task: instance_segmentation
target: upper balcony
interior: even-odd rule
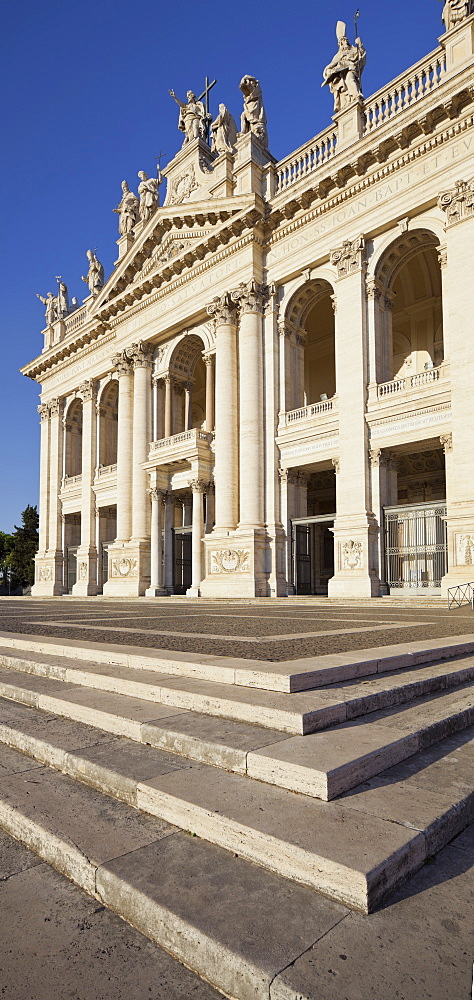
[[[314,453],[315,458],[327,448],[331,449],[335,438],[338,433],[338,399],[336,395],[331,398],[290,411],[280,413],[278,422],[276,443],[280,449],[282,464],[291,465],[292,452],[308,455]]]
[[[448,360],[439,365],[413,375],[409,375],[380,384],[371,384],[368,390],[367,421],[371,429],[372,437],[389,437],[395,434],[401,434],[421,438],[432,436],[438,426],[444,431],[446,425],[450,424],[451,392],[450,367]]]
[[[212,456],[212,446],[215,434],[203,431],[198,428],[193,428],[159,440],[151,442],[148,460],[146,467],[151,468],[187,463],[193,464],[201,462],[210,463]]]

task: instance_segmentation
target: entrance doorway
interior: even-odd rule
[[[384,509],[387,582],[392,596],[409,594],[436,595],[440,592],[442,579],[447,570],[447,536],[446,519],[447,509],[445,501],[436,503],[426,503],[401,507],[388,507]]]
[[[334,539],[332,529],[334,525],[335,514],[331,514],[292,520],[293,579],[296,595],[328,595],[328,580],[334,576]]]
[[[191,587],[192,577],[192,526],[176,528],[173,531],[173,563],[174,567],[173,580],[173,590],[175,594],[185,594],[187,590]]]
[[[67,593],[71,595],[74,584],[77,582],[77,546],[71,546],[67,548]]]

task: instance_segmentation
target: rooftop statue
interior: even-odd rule
[[[243,77],[240,83],[240,89],[244,96],[244,108],[241,118],[241,134],[252,132],[266,147],[268,144],[267,121],[263,101],[262,94],[259,82],[255,77],[247,75]]]
[[[447,32],[448,31],[474,12],[474,0],[445,0],[442,15]]]
[[[338,20],[336,28],[336,34],[338,41],[338,51],[329,65],[325,67],[323,73],[324,81],[322,86],[329,85],[330,90],[334,97],[334,110],[336,114],[358,99],[362,98],[361,77],[366,61],[366,51],[359,37],[356,38],[355,45],[351,45],[346,33],[346,24]]]
[[[232,115],[222,102],[219,106],[219,112],[216,118],[211,124],[211,149],[219,154],[234,152],[237,136],[237,129],[235,121]]]
[[[96,295],[103,286],[104,282],[104,270],[96,255],[92,250],[88,250],[86,253],[89,263],[89,268],[87,276],[82,276],[83,281],[88,284],[90,295]]]
[[[150,219],[158,206],[159,200],[159,187],[162,181],[161,171],[158,166],[157,178],[149,178],[147,173],[143,171],[137,172],[140,179],[140,183],[138,187],[138,194],[140,199],[139,208],[139,216],[141,221],[146,222]]]
[[[38,298],[45,306],[45,317],[47,326],[51,326],[59,319],[58,310],[58,302],[56,297],[50,292],[48,292],[46,298],[37,293]]]
[[[176,102],[180,108],[178,127],[185,135],[183,145],[198,138],[206,139],[207,123],[207,117],[204,105],[191,90],[187,92],[187,103],[181,102],[173,90],[169,90],[169,94]]]
[[[67,286],[62,280],[62,276],[55,276],[58,283],[57,306],[58,314],[59,318],[62,318],[69,313],[69,299]]]
[[[112,211],[119,214],[119,232],[121,236],[131,233],[138,220],[139,206],[139,202],[137,197],[129,188],[127,181],[122,181],[122,198],[118,207]]]

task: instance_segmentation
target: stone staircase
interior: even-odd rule
[[[351,908],[370,914],[390,892],[456,835],[474,818],[474,660],[469,643],[417,644],[397,649],[278,664],[84,644],[2,633],[0,643],[0,825],[215,986],[237,1000],[290,999],[278,976],[323,933]]]

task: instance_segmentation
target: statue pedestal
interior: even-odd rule
[[[337,127],[338,132],[337,147],[337,152],[341,151],[355,143],[361,138],[364,132],[364,106],[362,98],[354,101],[341,111],[335,114],[332,119]]]
[[[209,193],[212,197],[221,198],[227,198],[232,196],[234,191],[233,170],[234,156],[230,153],[224,153],[219,155],[213,163],[213,172],[214,184],[209,188]]]
[[[199,138],[185,144],[179,152],[162,172],[167,180],[167,191],[163,207],[181,204],[185,202],[207,200],[215,183],[213,167],[215,156],[206,142]]]
[[[446,76],[453,74],[459,70],[462,66],[472,60],[474,53],[474,15],[456,25],[438,39],[446,52]]]
[[[276,162],[262,142],[251,132],[239,135],[236,146],[236,153],[234,167],[235,195],[253,193],[263,197],[266,193],[268,165]]]
[[[131,232],[120,237],[117,243],[119,253],[117,261],[115,261],[115,265],[119,263],[119,262],[132,246],[134,242],[135,237]]]

